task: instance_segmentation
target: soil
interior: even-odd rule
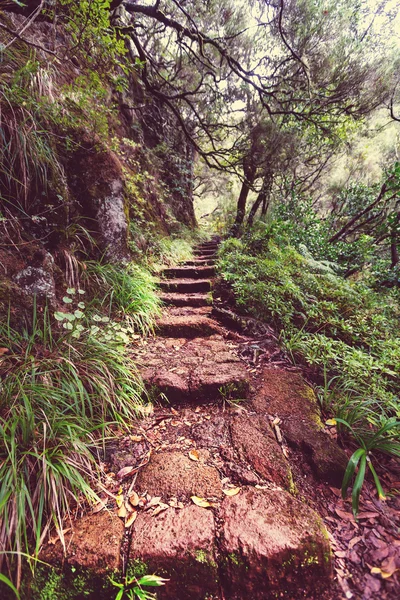
[[[272,329],[228,315],[225,309],[211,315],[203,293],[187,293],[203,275],[195,269],[180,291],[162,296],[171,305],[165,312],[155,337],[136,343],[133,351],[153,401],[153,409],[111,448],[105,466],[107,493],[90,518],[101,519],[107,510],[119,515],[124,527],[121,564],[131,573],[139,566],[170,579],[158,593],[158,598],[231,600],[283,598],[290,600],[304,598],[329,600],[378,598],[393,600],[400,596],[400,499],[393,494],[400,486],[400,472],[393,460],[381,465],[379,473],[389,493],[387,502],[378,501],[371,481],[367,481],[362,492],[358,520],[353,519],[350,502],[341,500],[339,487],[351,448],[340,448],[334,428],[325,426],[313,389],[282,352]],[[81,565],[85,565],[84,542],[75,531],[71,537]],[[215,247],[199,247],[195,255],[212,257]],[[88,564],[93,567],[93,555],[88,551]],[[203,321],[213,326],[198,327]]]

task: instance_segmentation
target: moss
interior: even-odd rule
[[[216,562],[210,557],[210,555],[203,550],[201,549],[197,549],[194,554],[195,558],[196,561],[202,564],[208,565],[213,568],[216,568],[217,566]]]
[[[128,566],[126,575],[128,579],[135,577],[139,579],[145,575],[149,574],[149,569],[148,565],[144,562],[137,558],[131,561],[130,561]]]
[[[52,567],[41,565],[35,570],[34,575],[26,578],[23,584],[21,592],[21,597],[27,600],[108,600],[114,596],[115,589],[110,580],[116,574],[111,572],[100,575],[89,570],[80,568],[71,567],[67,567],[62,570]]]

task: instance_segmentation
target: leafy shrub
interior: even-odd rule
[[[281,340],[294,361],[311,366],[319,376],[330,382],[320,392],[326,404],[344,420],[350,420],[355,430],[360,434],[381,427],[382,421],[400,414],[399,402],[400,384],[398,377],[400,370],[400,338],[394,333],[398,330],[399,306],[392,294],[376,293],[362,282],[352,282],[340,276],[336,264],[325,260],[315,260],[307,249],[300,245],[301,253],[292,246],[285,245],[288,241],[281,236],[280,224],[265,225],[260,223],[253,231],[241,240],[229,239],[221,246],[218,267],[224,279],[231,284],[238,307],[258,318],[272,322],[281,332]]]

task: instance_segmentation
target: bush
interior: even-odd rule
[[[397,375],[400,371],[400,338],[394,334],[398,330],[399,306],[393,294],[377,293],[362,282],[350,282],[339,275],[340,267],[329,261],[315,260],[305,247],[300,244],[301,253],[292,246],[287,246],[279,223],[271,226],[260,224],[242,240],[229,239],[220,247],[219,269],[224,279],[232,285],[238,307],[260,319],[271,321],[281,331],[281,340],[294,362],[312,367],[322,381],[325,377],[326,385],[321,388],[320,395],[325,405],[346,420],[351,419],[358,431],[367,431],[372,427],[379,428],[384,420],[400,414],[399,405],[400,383]],[[351,416],[356,409],[357,417]]]

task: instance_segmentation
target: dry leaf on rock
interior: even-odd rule
[[[118,493],[115,499],[118,507],[119,509],[124,503],[124,497],[123,493],[122,488],[120,488]]]
[[[241,488],[239,487],[234,487],[236,488],[232,488],[224,489],[223,492],[226,496],[234,496],[238,494],[241,490]]]
[[[123,518],[125,518],[127,515],[128,514],[126,508],[124,504],[122,504],[119,508],[117,513],[118,517]]]
[[[134,491],[133,491],[129,498],[129,500],[130,504],[134,507],[137,507],[139,504],[140,500],[138,494]]]
[[[135,521],[138,515],[138,513],[139,512],[135,511],[126,519],[125,524],[125,528],[127,528],[131,526]]]
[[[93,509],[92,514],[96,514],[98,513],[106,507],[106,503],[102,501],[101,501],[95,505]]]
[[[156,507],[152,513],[152,516],[156,516],[169,508],[169,506],[168,504],[160,503],[159,506]]]
[[[207,508],[212,506],[212,504],[205,499],[197,496],[192,496],[191,499],[194,504],[200,507],[202,507]]]
[[[154,497],[152,498],[151,498],[146,507],[146,509],[148,509],[157,506],[159,503],[160,505],[161,497]]]
[[[189,451],[188,455],[191,460],[195,461],[199,461],[199,454],[197,450],[193,449]]]
[[[122,479],[126,477],[130,474],[135,470],[135,467],[133,466],[129,466],[122,468],[117,474],[117,478],[120,479]]]

